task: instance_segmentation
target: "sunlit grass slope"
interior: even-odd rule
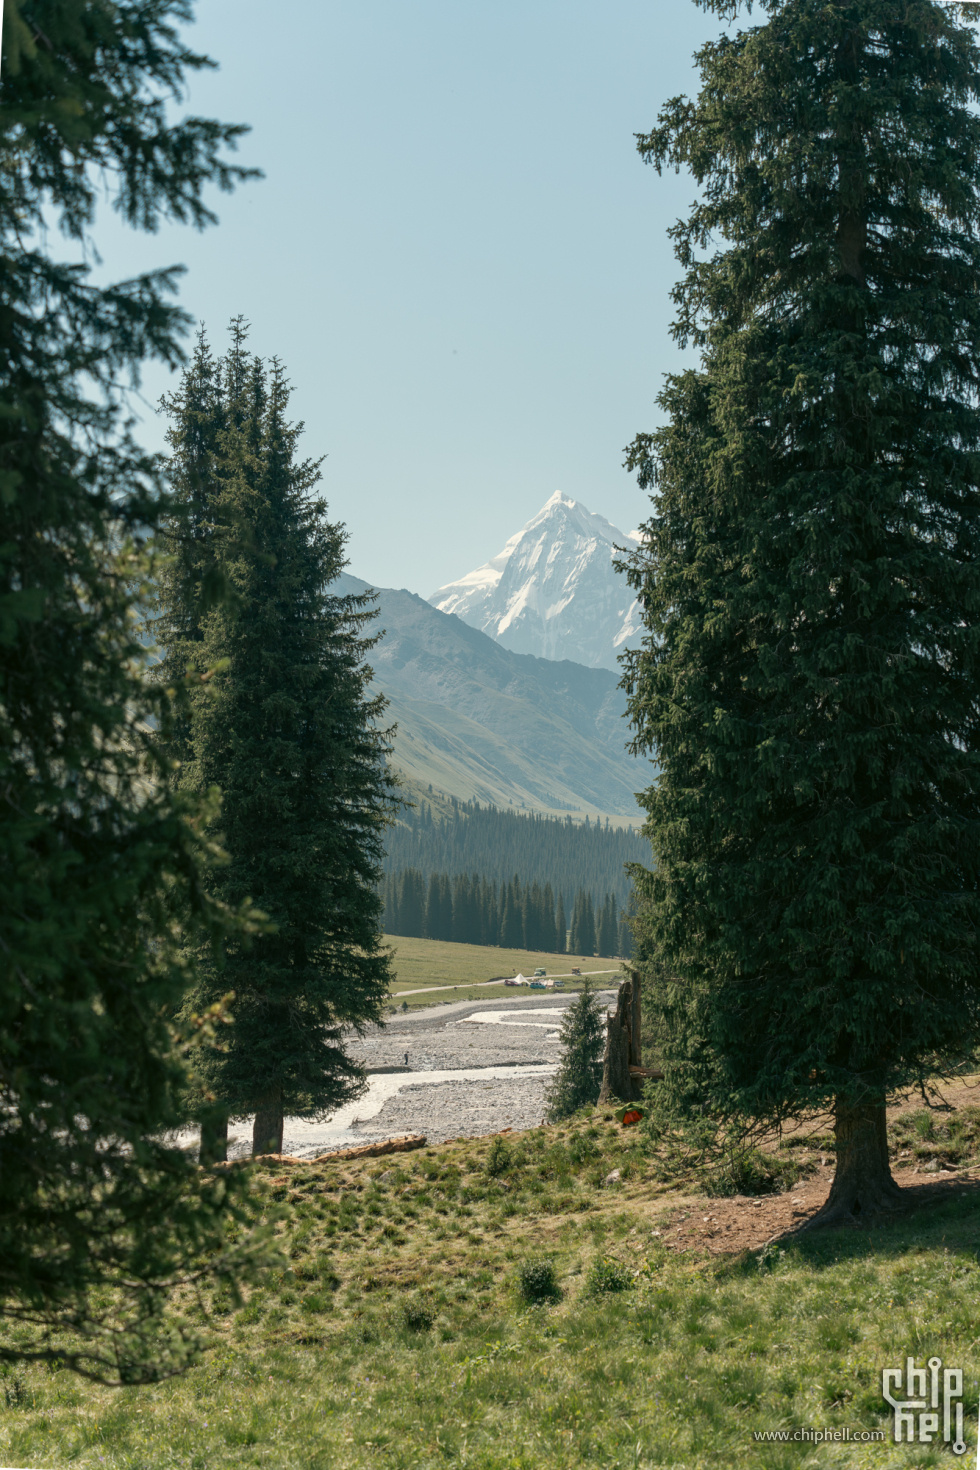
[[[202,1364],[180,1380],[149,1388],[103,1390],[45,1370],[9,1372],[0,1395],[0,1463],[19,1466],[73,1466],[104,1470],[259,1466],[290,1470],[633,1470],[648,1468],[945,1466],[949,1450],[926,1446],[755,1443],[752,1432],[801,1426],[884,1428],[880,1369],[935,1353],[966,1370],[967,1394],[976,1402],[980,1213],[964,1196],[887,1228],[820,1235],[787,1249],[727,1258],[668,1254],[652,1232],[683,1198],[667,1190],[653,1145],[602,1113],[505,1139],[464,1141],[403,1156],[319,1166],[261,1165],[255,1172],[256,1190],[285,1213],[278,1227],[285,1260],[236,1312],[225,1298],[215,1298],[215,1345]],[[976,1118],[958,1134],[959,1155],[976,1153]],[[934,1147],[922,1129],[895,1141],[902,1148]],[[520,1293],[521,1271],[543,1300],[530,1305]],[[805,1169],[807,1148],[792,1151]]]
[[[405,991],[428,987],[476,986],[481,981],[522,973],[528,977],[536,967],[545,968],[550,975],[568,975],[573,965],[585,971],[609,972],[593,976],[596,984],[616,983],[620,965],[616,960],[478,946],[389,935],[386,940],[395,950],[395,980],[391,989],[392,997],[400,1001]],[[432,1000],[499,998],[508,993],[495,986],[491,991],[468,989],[455,996],[451,989],[442,989]],[[406,996],[410,1007],[432,1003],[423,996]],[[566,981],[566,989],[575,989],[574,982]]]

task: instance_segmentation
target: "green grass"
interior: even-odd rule
[[[549,974],[568,975],[573,965],[585,970],[609,971],[594,977],[596,984],[617,983],[620,966],[617,960],[477,946],[388,935],[385,941],[395,949],[395,980],[391,989],[393,1003],[404,998],[410,1008],[458,999],[475,1000],[501,998],[501,994],[514,994],[499,986],[484,988],[478,982],[523,973],[530,976],[535,968],[545,968]],[[403,994],[420,987],[432,987],[435,992],[431,997]],[[581,986],[576,981],[566,980],[565,990],[574,991]]]
[[[949,1452],[929,1446],[754,1444],[752,1431],[801,1426],[886,1428],[879,1384],[882,1367],[936,1354],[966,1370],[967,1406],[976,1401],[980,1209],[968,1194],[873,1231],[826,1232],[785,1249],[726,1258],[668,1254],[652,1232],[683,1197],[670,1191],[659,1154],[636,1129],[624,1134],[602,1113],[499,1140],[467,1140],[407,1155],[327,1166],[256,1166],[255,1191],[286,1206],[279,1228],[286,1265],[270,1273],[237,1313],[217,1301],[213,1349],[186,1377],[159,1386],[110,1390],[87,1386],[64,1372],[25,1368],[0,1379],[0,1463],[119,1470],[261,1466],[302,1470],[546,1470],[741,1467],[940,1466]],[[551,1265],[556,1290],[529,1306],[526,1266]],[[930,1145],[914,1115],[899,1117],[895,1148]],[[960,1117],[959,1145],[976,1158],[978,1119]],[[620,1185],[602,1186],[614,1166],[623,1172]]]

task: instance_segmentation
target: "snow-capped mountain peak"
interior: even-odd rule
[[[513,651],[555,659],[569,659],[593,667],[618,668],[616,656],[640,629],[639,613],[624,577],[612,568],[617,546],[628,546],[639,539],[635,532],[623,533],[601,516],[559,491],[488,562],[430,595],[428,602],[487,633]]]

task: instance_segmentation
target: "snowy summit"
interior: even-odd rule
[[[637,544],[637,533],[622,533],[606,519],[558,491],[493,559],[456,581],[437,589],[427,600],[439,610],[456,615],[515,652],[558,660],[569,659],[588,666],[618,670],[616,655],[640,634],[639,611],[624,577],[612,567],[617,548]]]

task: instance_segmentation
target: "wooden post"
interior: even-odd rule
[[[632,978],[623,981],[619,988],[616,1010],[608,1015],[602,1084],[599,1097],[599,1104],[606,1104],[614,1100],[629,1102],[637,1100],[642,1096],[643,1079],[631,1076],[630,1065],[640,1067],[640,996],[639,975],[633,972]]]

